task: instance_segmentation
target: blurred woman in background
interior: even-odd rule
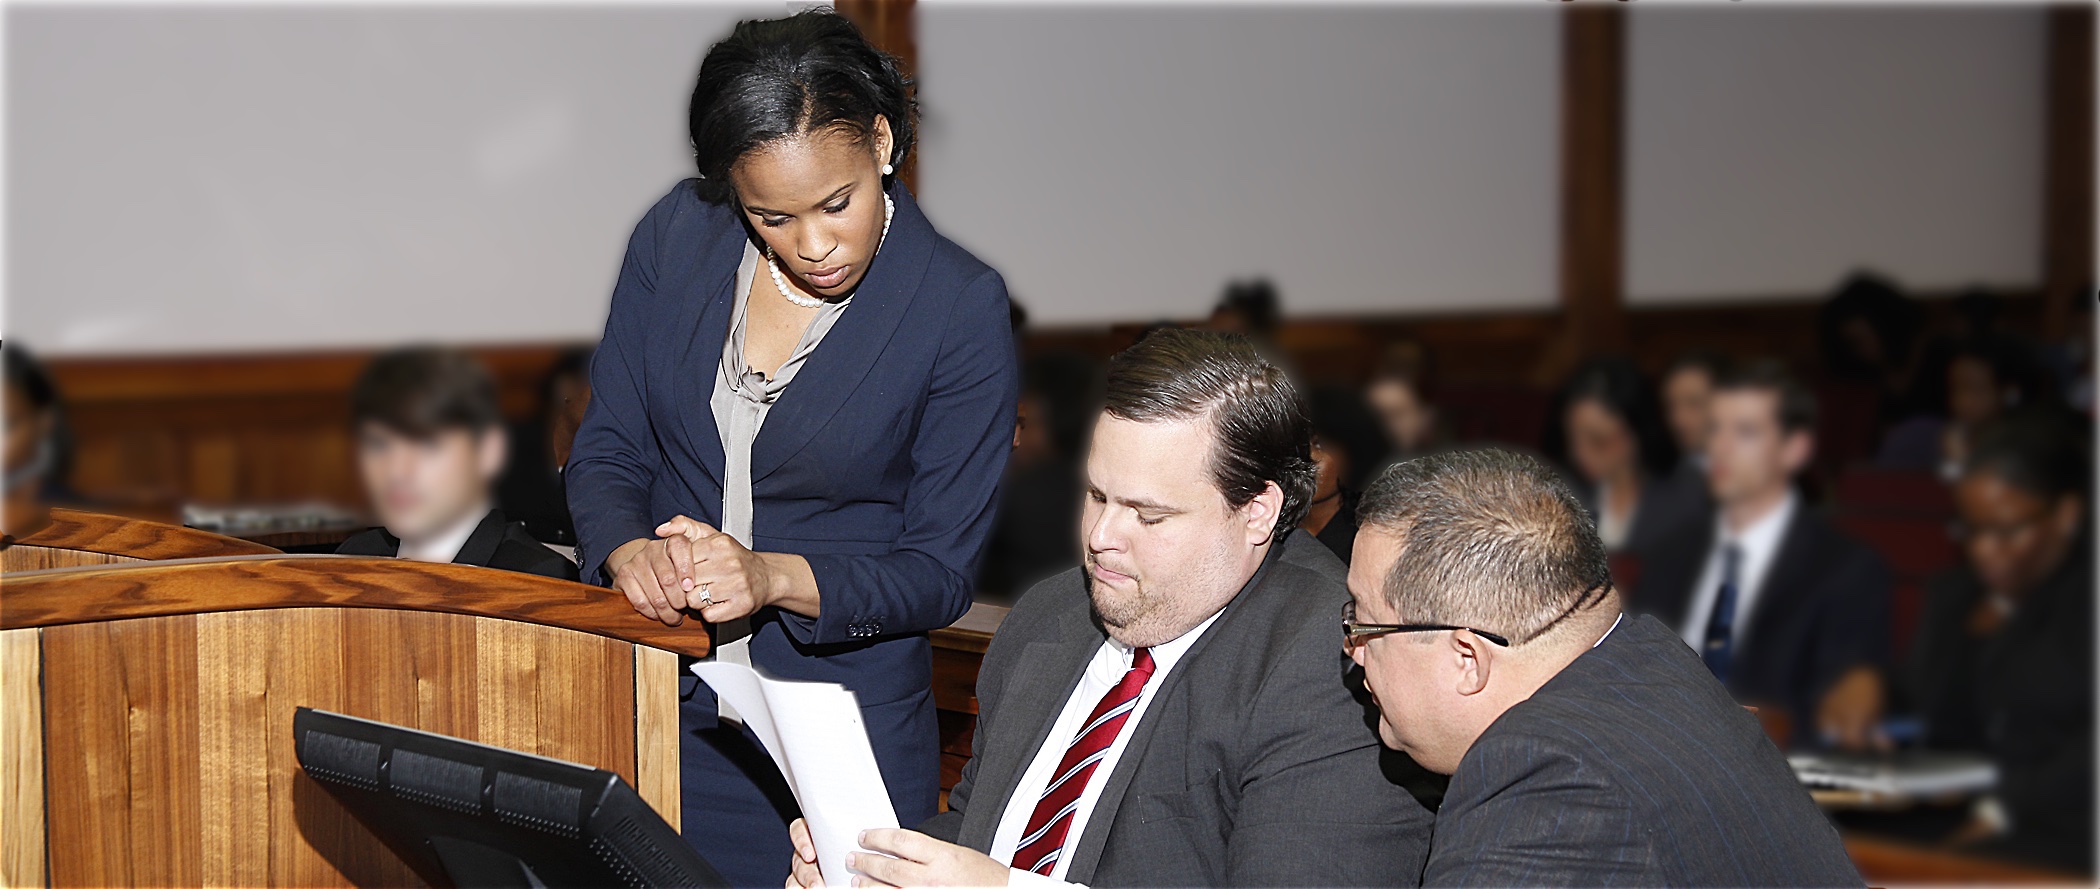
[[[2025,408],[1980,427],[1955,491],[1968,563],[1934,580],[1929,587],[1906,670],[1907,690],[1923,722],[1927,747],[1985,753],[1997,761],[1998,789],[1979,803],[1952,840],[2043,863],[2092,873],[2093,793],[2093,586],[2086,436],[2077,424],[2055,411]]]
[[[1639,372],[1630,362],[1620,359],[1598,359],[1578,370],[1557,396],[1547,434],[1547,452],[1575,473],[1581,482],[1576,486],[1592,514],[1607,550],[1639,552],[1666,528],[1656,520],[1662,489],[1655,481],[1674,458],[1654,397]]]

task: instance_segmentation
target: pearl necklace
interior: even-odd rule
[[[766,258],[769,271],[779,293],[791,303],[802,308],[820,308],[828,303],[823,299],[802,296],[790,288],[776,261],[773,250],[769,244],[766,249]],[[894,204],[892,199],[885,193],[885,221],[882,234],[878,241],[877,253],[886,240],[894,212]]]

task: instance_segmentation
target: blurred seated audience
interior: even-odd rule
[[[338,554],[378,556],[485,566],[571,580],[579,578],[576,564],[535,540],[492,505],[492,486],[503,470],[508,444],[494,381],[479,361],[459,351],[434,347],[412,347],[381,353],[363,372],[352,389],[352,418],[359,470],[375,514],[383,526],[348,538],[337,549]]]
[[[1661,502],[1663,488],[1655,481],[1672,456],[1654,400],[1640,374],[1631,362],[1617,357],[1590,360],[1569,379],[1554,400],[1545,445],[1547,454],[1574,473],[1578,495],[1592,516],[1607,551],[1644,553],[1668,527]]]
[[[1661,378],[1661,393],[1666,420],[1677,451],[1677,458],[1667,474],[1655,480],[1660,490],[1658,509],[1670,519],[1660,524],[1667,528],[1680,521],[1709,521],[1713,504],[1708,488],[1706,446],[1711,430],[1710,400],[1715,381],[1725,374],[1731,364],[1725,356],[1709,351],[1692,351],[1681,354],[1667,366]]]
[[[1844,535],[1800,500],[1793,481],[1814,457],[1815,396],[1776,363],[1758,362],[1733,370],[1717,381],[1711,400],[1712,434],[1707,447],[1710,487],[1717,509],[1714,521],[1673,528],[1646,557],[1633,601],[1635,609],[1661,618],[1676,629],[1741,703],[1772,709],[1789,723],[1792,744],[1829,744],[1848,749],[1887,745],[1879,724],[1885,704],[1885,672],[1890,642],[1890,572],[1879,554]]]
[[[1874,461],[1880,469],[1933,471],[1951,483],[1961,474],[1974,430],[2014,406],[2039,401],[2055,400],[2037,355],[2023,343],[2002,335],[1982,335],[1952,343],[1931,372],[1938,385],[1931,390],[1934,410],[1909,418],[1889,429]]]
[[[978,596],[985,601],[1008,603],[1038,582],[1069,567],[1080,548],[1078,532],[1083,495],[1079,459],[1088,430],[1097,369],[1094,360],[1075,354],[1045,354],[1024,362],[1013,451],[1007,464],[998,513],[979,573]]]
[[[15,539],[32,533],[48,523],[50,503],[74,501],[64,484],[69,453],[63,407],[57,387],[41,364],[19,343],[0,344],[0,361],[4,361],[5,395],[4,497],[5,506],[0,533]]]
[[[1366,467],[1366,477],[1372,471],[1441,449],[1447,444],[1447,436],[1430,396],[1430,362],[1428,353],[1419,343],[1399,342],[1388,346],[1378,360],[1365,392],[1365,399],[1376,416],[1385,437],[1387,453],[1377,466]]]
[[[530,535],[541,542],[574,547],[577,539],[568,507],[563,472],[577,430],[590,400],[589,363],[593,349],[581,346],[561,353],[541,386],[542,408],[537,416],[512,426],[509,433],[510,453],[506,468],[497,485],[497,501],[506,516],[522,524]]]
[[[1280,297],[1273,283],[1264,277],[1230,282],[1201,329],[1245,335],[1261,349],[1273,351],[1276,344],[1275,337],[1281,323]]]
[[[2089,452],[2085,434],[2061,415],[2043,408],[2024,408],[1980,426],[1955,491],[1968,562],[1930,583],[1902,688],[1922,721],[1926,747],[1983,753],[1995,759],[1999,774],[1997,792],[1979,802],[1952,840],[2039,863],[2091,873],[2094,820],[2094,707],[2092,529],[2089,519]]]
[[[1863,270],[1850,275],[1819,311],[1818,326],[1825,375],[1832,382],[1861,384],[1873,391],[1878,422],[1891,422],[1915,413],[1921,408],[1916,382],[1924,317],[1921,307],[1886,278]]]
[[[1357,529],[1355,511],[1364,473],[1359,469],[1376,456],[1376,422],[1358,393],[1350,388],[1329,387],[1312,390],[1306,401],[1313,431],[1312,456],[1318,472],[1314,496],[1299,526],[1333,551],[1346,564],[1350,561]]]

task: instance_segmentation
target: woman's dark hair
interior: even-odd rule
[[[901,168],[915,143],[915,105],[910,82],[900,71],[896,59],[874,47],[849,20],[827,8],[815,8],[780,19],[740,21],[729,37],[710,48],[702,63],[689,108],[689,130],[700,177],[699,192],[710,200],[725,201],[730,197],[728,172],[746,154],[777,139],[838,127],[862,140],[872,139],[877,116],[887,118],[893,140],[888,162]]]
[[[1234,509],[1244,506],[1274,481],[1285,498],[1276,529],[1293,528],[1303,519],[1316,486],[1317,468],[1311,458],[1312,431],[1303,401],[1286,373],[1262,357],[1244,335],[1162,328],[1112,358],[1105,377],[1103,410],[1110,415],[1137,423],[1208,419],[1214,439],[1209,461],[1213,482]]]
[[[2089,483],[2090,430],[2071,412],[2051,405],[2031,405],[2018,408],[1980,425],[1962,476],[1988,474],[2043,501],[2054,501],[2066,495],[2087,496]]]
[[[1567,381],[1553,401],[1545,432],[1544,451],[1563,465],[1568,465],[1565,414],[1570,407],[1583,401],[1595,401],[1625,424],[1635,439],[1640,464],[1651,476],[1666,473],[1675,460],[1675,449],[1664,425],[1657,401],[1647,381],[1631,361],[1621,358],[1598,358],[1584,365]]]

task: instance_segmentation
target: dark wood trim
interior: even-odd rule
[[[916,76],[915,0],[836,0],[834,8],[861,28],[865,36],[880,49],[897,58],[907,77]],[[917,192],[916,169],[917,152],[913,151],[897,175],[907,187]]]
[[[1623,229],[1622,206],[1623,148],[1624,10],[1617,4],[1575,3],[1563,10],[1559,280],[1564,329],[1536,372],[1541,379],[1558,379],[1579,356],[1622,351],[1627,343],[1623,282]]]
[[[2070,334],[2075,300],[2093,300],[2094,268],[2094,42],[2095,12],[2091,3],[2054,5],[2048,11],[2048,42],[2043,240],[2043,277],[2046,299],[2044,329],[2053,340]]]
[[[56,569],[8,574],[0,591],[0,629],[44,627],[174,615],[322,606],[440,612],[517,621],[579,631],[694,656],[704,656],[710,648],[704,625],[693,619],[670,628],[637,614],[621,594],[603,588],[497,569],[381,558],[321,555],[278,555],[160,561],[117,566]]]

